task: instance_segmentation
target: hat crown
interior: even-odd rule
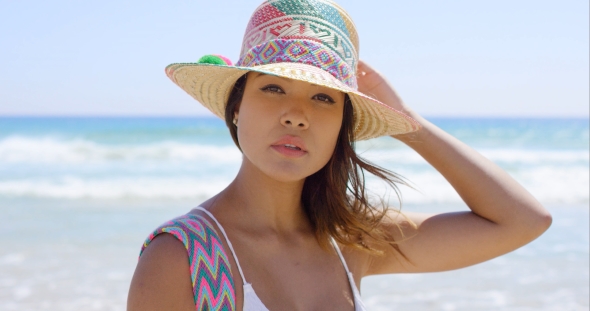
[[[359,42],[357,31],[351,18],[342,8],[332,1],[328,0],[267,0],[256,9],[249,21],[244,37],[239,59],[243,60],[252,49],[274,42],[296,41],[316,44],[338,58],[347,65],[351,75],[355,76],[358,58]],[[301,62],[298,60],[286,60],[294,62]]]

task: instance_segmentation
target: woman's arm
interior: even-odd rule
[[[195,311],[195,306],[189,269],[188,256],[184,245],[177,239],[169,234],[160,234],[150,243],[141,256],[135,271],[130,287],[127,304],[127,311],[173,310],[186,311]]]
[[[386,256],[374,257],[368,265],[366,275],[399,272],[425,272],[455,269],[475,264],[502,255],[526,244],[541,235],[551,225],[551,216],[531,194],[499,167],[465,144],[461,142],[412,111],[403,104],[393,89],[381,75],[362,62],[359,66],[359,90],[373,96],[394,108],[403,111],[418,121],[423,126],[419,131],[394,137],[413,149],[441,173],[459,194],[471,211],[433,215],[413,214],[405,215],[416,224],[416,229],[409,225],[407,219],[397,214],[391,214],[389,222],[384,225],[399,243],[399,247],[404,256],[397,256],[394,250],[386,250]],[[397,225],[403,229],[403,236]]]

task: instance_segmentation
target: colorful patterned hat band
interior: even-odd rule
[[[343,83],[352,88],[357,89],[357,84],[356,77],[346,62],[343,61],[338,54],[318,43],[313,41],[298,39],[275,39],[253,47],[236,63],[237,66],[250,67],[274,63],[282,63],[286,62],[295,63],[299,63],[316,66],[328,72]]]
[[[276,39],[294,40],[303,40],[315,42],[320,46],[337,54],[348,66],[352,70],[351,74],[355,76],[358,57],[358,36],[352,20],[345,11],[332,1],[306,0],[268,0],[257,8],[249,21],[243,40],[240,59],[244,58],[254,47]]]

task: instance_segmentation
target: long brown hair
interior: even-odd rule
[[[329,246],[329,238],[332,237],[341,244],[358,248],[372,252],[380,253],[365,242],[368,237],[374,243],[391,245],[399,252],[398,248],[390,234],[384,231],[381,225],[388,209],[383,200],[378,204],[371,204],[366,191],[365,180],[365,172],[370,173],[383,180],[393,189],[401,205],[401,197],[397,184],[408,185],[403,178],[395,173],[371,163],[357,155],[354,147],[354,120],[353,107],[348,95],[345,95],[343,119],[336,146],[331,158],[326,165],[317,172],[306,178],[301,197],[303,206],[314,229],[316,237],[320,245],[327,250]],[[237,80],[229,96],[225,111],[225,121],[236,146],[241,150],[237,135],[237,126],[233,124],[234,112],[241,102],[246,82],[246,74]]]

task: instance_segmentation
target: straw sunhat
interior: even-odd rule
[[[348,14],[334,2],[329,0],[267,0],[256,9],[249,22],[243,40],[239,61],[234,65],[225,57],[214,55],[206,55],[196,63],[177,63],[169,65],[166,69],[166,73],[170,79],[216,115],[224,120],[225,106],[231,91],[237,79],[248,72],[252,71],[304,81],[338,90],[348,94],[353,105],[354,117],[355,140],[363,140],[385,135],[392,135],[412,132],[420,127],[416,121],[402,113],[358,91],[356,73],[358,60],[359,40],[354,24]]]

